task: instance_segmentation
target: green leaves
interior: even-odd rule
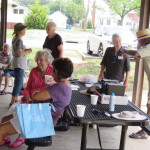
[[[13,0],[19,3],[21,5],[26,7],[30,7],[29,6],[34,4],[36,0]],[[41,5],[45,4],[43,5],[47,5],[49,2],[49,0],[39,0],[39,4]]]
[[[69,23],[71,24],[75,24],[73,23],[77,22],[83,18],[85,14],[85,10],[84,6],[76,3],[72,1],[68,1],[67,3],[67,7],[65,8],[65,12],[68,18],[70,18]]]
[[[38,1],[35,1],[37,2],[33,5],[30,5],[30,10],[31,10],[28,14],[25,19],[25,25],[27,25],[29,29],[45,29],[47,23],[49,19],[48,18],[48,10],[46,6],[43,6],[39,5]]]
[[[125,15],[129,12],[133,10],[138,10],[141,4],[141,0],[105,0],[107,4],[108,4],[110,8],[113,12],[114,14],[118,14],[121,18],[122,19],[123,19]]]
[[[59,10],[60,11],[65,14],[68,18],[68,21],[66,21],[70,24],[74,24],[75,22],[79,22],[79,20],[80,20],[84,17],[85,13],[85,9],[83,4],[83,0],[66,0],[68,1],[64,0],[55,0],[54,2],[50,2],[49,6],[50,10],[51,13],[55,13],[54,12]]]
[[[55,0],[54,2],[50,2],[49,5],[49,7],[51,14],[59,10],[59,11],[64,12],[65,10],[66,2],[63,0]]]

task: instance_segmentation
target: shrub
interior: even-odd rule
[[[92,21],[90,20],[88,20],[87,25],[87,29],[92,29]]]
[[[30,6],[30,11],[26,17],[25,20],[25,25],[27,25],[29,29],[45,29],[47,23],[49,19],[48,18],[48,8],[47,10],[46,6],[42,6],[38,4],[38,1],[36,1],[34,5]]]

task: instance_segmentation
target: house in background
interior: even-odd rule
[[[109,7],[106,3],[106,2],[102,0],[100,1],[91,0],[90,2],[90,6],[89,9],[90,7],[88,18],[88,20],[91,20],[93,24],[93,27],[95,27],[99,25],[103,25],[120,26],[121,24],[121,19],[119,15],[113,14],[112,13],[112,12]],[[133,11],[129,13],[124,17],[123,24],[123,26],[133,30],[135,31],[138,27],[139,23],[139,17],[136,12]],[[99,8],[100,9],[95,9],[95,6]]]
[[[54,12],[53,14],[49,15],[49,21],[51,21],[55,22],[58,28],[65,28],[66,30],[67,23],[67,19],[68,19],[64,14],[59,11]]]
[[[7,15],[7,29],[13,29],[15,24],[20,22],[23,23],[24,23],[24,19],[27,14],[29,10],[27,7],[24,7],[11,0],[8,0]],[[1,6],[1,0],[0,1],[0,8]]]
[[[126,15],[132,20],[132,30],[135,31],[136,31],[137,28],[138,30],[139,23],[139,19],[140,19],[138,14],[134,12],[131,12]]]
[[[100,25],[106,25],[117,26],[121,26],[121,20],[119,15],[112,15],[109,11],[105,12],[107,11],[99,13],[98,13],[94,16],[96,16],[95,21],[95,26]],[[139,22],[139,16],[136,15],[138,14],[134,13],[131,14],[134,14],[138,17],[135,19],[133,18],[132,15],[131,16],[129,12],[124,18],[123,23],[122,27],[123,26],[127,28],[132,29],[134,31],[138,28]]]

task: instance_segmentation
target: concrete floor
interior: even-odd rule
[[[34,149],[36,150],[78,150],[80,149],[81,133],[81,127],[75,127],[71,126],[69,130],[65,132],[56,132],[56,134],[53,138],[52,146],[48,147],[38,147]],[[120,137],[121,127],[119,126],[115,126],[117,127],[100,127],[100,128],[102,143],[103,148],[107,149],[112,148],[112,149],[116,149],[119,147],[119,143]],[[150,142],[150,138],[142,140],[143,139],[139,140],[129,138],[128,135],[139,130],[141,128],[139,127],[129,127],[128,129],[126,142],[126,146],[125,150],[150,150],[149,146]],[[11,96],[12,95],[8,94],[4,96],[0,96],[0,118],[1,120],[2,116],[6,115],[8,111],[8,106],[10,102]],[[99,148],[97,134],[96,130],[92,128],[89,129],[87,144],[88,148]],[[23,145],[17,148],[13,148],[13,149],[18,150],[25,150],[28,148],[27,147],[24,143]],[[3,145],[5,146],[0,146],[0,150],[10,150],[7,145]],[[145,110],[145,108],[144,104],[142,108],[144,108]]]

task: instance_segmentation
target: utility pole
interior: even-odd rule
[[[95,14],[96,10],[95,9],[96,5],[96,1],[95,0],[93,1],[93,5],[92,18],[92,26],[94,29],[95,25]]]
[[[86,26],[88,17],[90,4],[90,0],[88,0],[87,9],[85,18],[84,22],[84,26],[83,30],[86,31]]]
[[[61,2],[59,6],[59,10],[61,13]]]

